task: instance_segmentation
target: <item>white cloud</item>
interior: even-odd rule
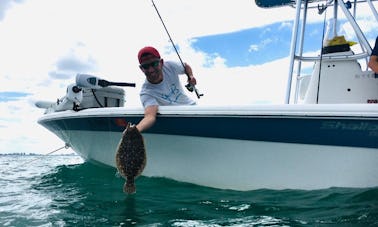
[[[33,153],[40,153],[45,154],[65,144],[62,142],[49,132],[37,124],[37,120],[43,112],[42,110],[35,108],[28,98],[26,99],[7,102],[0,102],[0,112],[2,113],[0,119],[0,131],[1,135],[0,142],[0,153],[14,153],[18,152]]]
[[[203,105],[239,105],[259,103],[284,103],[287,75],[287,70],[288,60],[285,58],[257,66],[241,67],[227,68],[220,66],[209,69],[203,69],[199,72],[201,76],[201,86],[199,87],[204,94],[206,95],[198,102]],[[272,90],[275,91],[272,97]]]
[[[290,22],[284,21],[286,22],[282,22],[279,27],[279,30],[290,28],[288,29],[292,29],[293,25],[293,24],[294,23]]]
[[[22,0],[3,0],[1,1],[0,2],[0,21],[6,16],[6,12],[17,3],[21,3],[24,1]]]
[[[180,38],[198,36],[219,33],[226,33],[252,27],[257,27],[267,25],[278,21],[291,20],[295,14],[295,10],[290,7],[282,8],[265,9],[257,7],[254,1],[248,0],[223,1],[215,0],[202,0],[180,1],[161,0],[155,2],[169,30],[176,31],[175,36],[179,36]]]
[[[273,42],[274,42],[274,40],[270,38],[268,38],[263,40],[258,44],[251,44],[249,47],[248,52],[257,52],[259,51]]]
[[[88,50],[84,44],[78,43],[75,47],[71,48],[65,55],[61,57],[56,61],[54,69],[47,74],[53,79],[71,79],[78,73],[85,72],[83,73],[95,72],[98,67],[98,63]]]
[[[257,52],[259,49],[259,45],[255,44],[254,44],[250,45],[250,46],[248,51],[251,52]]]

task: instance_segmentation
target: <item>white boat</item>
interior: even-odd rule
[[[318,2],[258,0],[257,4],[262,7],[270,7],[291,5],[297,9],[292,39],[290,71],[286,100],[286,104],[237,106],[161,106],[156,124],[143,134],[145,139],[147,152],[147,166],[142,175],[149,176],[164,177],[205,186],[225,189],[250,190],[263,188],[276,189],[317,189],[333,187],[378,187],[378,104],[378,78],[373,72],[362,68],[358,61],[369,58],[371,51],[371,47],[354,18],[342,1],[328,1],[328,7],[334,7],[334,22],[337,23],[338,13],[344,13],[356,33],[362,53],[354,53],[345,43],[325,47],[320,56],[309,57],[303,56],[302,51],[306,21],[306,13]],[[126,122],[138,123],[143,116],[143,109],[123,106],[123,89],[115,87],[103,87],[93,83],[96,89],[84,88],[75,95],[69,94],[57,104],[38,102],[37,106],[47,109],[38,122],[72,147],[74,151],[88,161],[115,167],[115,152]],[[305,76],[300,73],[301,63],[313,61],[314,69],[311,75]],[[69,87],[69,91],[80,88],[80,83]],[[373,12],[377,14],[371,2],[367,0]],[[293,84],[292,78],[299,82]]]

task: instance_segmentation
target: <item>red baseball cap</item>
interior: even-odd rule
[[[143,63],[142,62],[152,57],[150,57],[144,56],[147,55],[152,55],[153,57],[160,58],[160,54],[159,53],[155,48],[150,46],[147,46],[143,48],[139,51],[138,56],[139,63]]]

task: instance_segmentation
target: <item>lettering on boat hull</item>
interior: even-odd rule
[[[369,136],[378,137],[378,124],[376,123],[361,122],[359,123],[345,123],[338,121],[328,121],[322,123],[321,129],[326,130],[332,130],[351,131],[356,131],[365,132]]]

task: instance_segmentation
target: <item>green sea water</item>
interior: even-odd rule
[[[122,191],[124,180],[118,176],[115,169],[102,167],[88,163],[84,163],[79,156],[36,156],[9,155],[0,157],[0,226],[183,226],[187,227],[192,226],[378,226],[378,188],[359,189],[343,188],[334,188],[319,190],[270,190],[266,189],[246,191],[221,190],[160,178],[141,177],[137,179],[137,193],[130,196],[125,195]]]

